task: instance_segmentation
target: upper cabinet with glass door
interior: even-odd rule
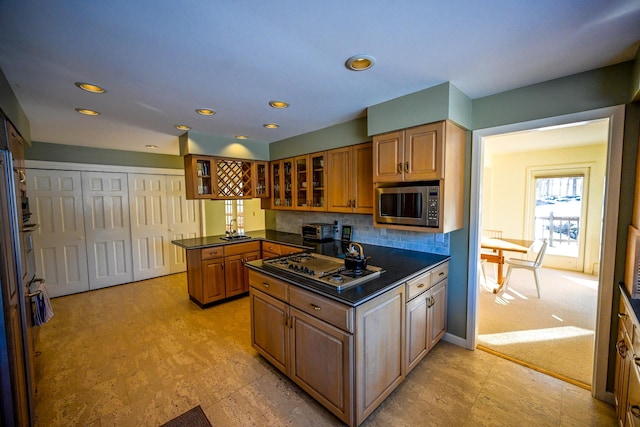
[[[293,158],[289,158],[271,162],[271,176],[272,180],[271,205],[271,209],[292,209],[293,205]]]
[[[309,210],[326,211],[326,205],[325,201],[326,191],[326,179],[325,158],[326,152],[320,152],[296,157],[294,160],[295,174],[294,172],[295,183],[295,209],[300,210]]]
[[[212,175],[215,165],[211,156],[186,155],[184,158],[185,182],[186,195],[187,199],[210,199],[214,197],[215,191],[214,186],[215,180],[212,179]]]
[[[269,161],[254,161],[254,169],[253,173],[255,181],[254,184],[254,196],[257,198],[266,198],[270,197],[269,188]]]

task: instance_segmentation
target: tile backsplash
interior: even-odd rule
[[[352,225],[352,241],[377,245],[446,255],[450,255],[449,233],[428,233],[378,228],[373,227],[373,217],[369,215],[311,212],[271,211],[275,216],[275,225],[277,231],[301,234],[301,227],[303,223],[333,223],[338,220],[339,225]],[[336,233],[335,238],[339,239],[340,235]]]

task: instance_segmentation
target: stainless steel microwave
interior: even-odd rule
[[[440,194],[440,189],[439,185],[411,185],[409,186],[379,187],[376,190],[376,199],[375,214],[376,222],[390,224],[419,226],[439,228]]]

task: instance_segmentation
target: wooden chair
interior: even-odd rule
[[[494,230],[482,229],[481,236],[485,238],[495,238],[502,239],[502,230]],[[488,283],[486,273],[485,267],[487,262],[485,259],[481,259],[480,262],[483,277],[485,285]],[[494,253],[497,251],[486,249],[481,249],[481,254],[482,252],[489,253]]]
[[[512,269],[518,268],[527,269],[533,272],[538,296],[540,299],[540,282],[538,270],[539,270],[542,264],[548,243],[548,239],[545,239],[534,261],[511,258],[507,259],[505,262],[508,266],[506,277],[504,283],[503,290],[506,290],[511,275]]]

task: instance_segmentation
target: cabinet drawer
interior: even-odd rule
[[[201,259],[204,260],[216,258],[225,256],[224,255],[224,248],[221,246],[215,246],[217,247],[213,247],[205,248],[201,249]]]
[[[448,270],[449,264],[450,263],[446,262],[445,263],[431,270],[431,282],[433,286],[448,277]]]
[[[408,281],[406,285],[406,297],[408,301],[428,290],[431,286],[431,278],[432,273],[431,271],[424,273],[413,279]]]
[[[288,302],[289,292],[289,285],[286,283],[270,276],[262,274],[253,270],[249,269],[249,285],[282,301]]]
[[[277,243],[266,241],[262,241],[262,251],[264,252],[268,252],[272,254],[282,255],[281,254],[281,245]]]
[[[304,251],[304,249],[297,247],[284,245],[280,245],[280,251],[281,255],[287,255]]]
[[[289,289],[290,297],[290,304],[295,307],[334,326],[349,332],[353,332],[354,317],[354,310],[353,308],[299,288],[293,286]]]
[[[237,243],[233,244],[224,246],[224,255],[229,256],[236,255],[249,252],[259,251],[261,250],[260,241],[255,241],[251,242]]]

